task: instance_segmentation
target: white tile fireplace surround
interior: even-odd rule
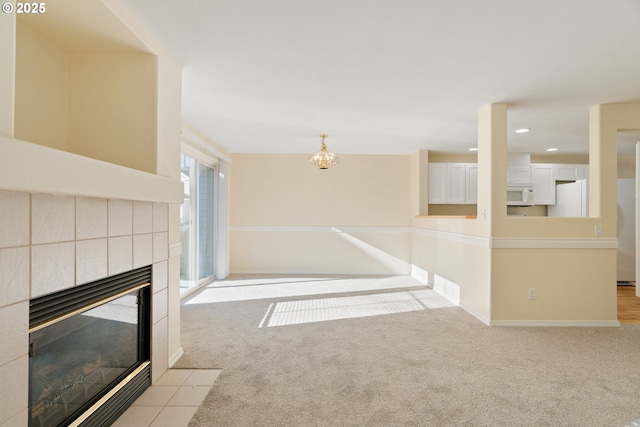
[[[168,260],[169,256],[168,229],[169,204],[101,198],[66,196],[0,190],[0,325],[0,376],[2,383],[0,390],[0,426],[26,426],[28,421],[28,355],[29,299],[147,265],[152,264],[152,366],[164,367],[168,366],[167,345]]]

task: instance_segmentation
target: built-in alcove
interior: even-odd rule
[[[15,96],[14,138],[147,172],[156,173],[158,62],[156,57],[100,2],[72,2],[65,0],[47,5],[47,12],[39,15],[18,15],[16,25]],[[101,24],[90,28],[83,26],[87,15],[98,17]]]

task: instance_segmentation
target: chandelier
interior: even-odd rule
[[[321,145],[321,150],[311,156],[308,162],[310,164],[318,166],[321,169],[327,169],[330,167],[339,163],[339,158],[328,150],[325,142],[326,134],[321,134],[320,137],[322,138]]]

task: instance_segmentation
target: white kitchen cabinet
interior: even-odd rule
[[[478,196],[478,165],[475,163],[467,163],[466,166],[466,193],[465,204],[477,204]]]
[[[531,169],[535,205],[554,205],[556,201],[555,169],[556,165],[550,164],[532,164]]]
[[[558,181],[573,181],[579,179],[586,178],[585,173],[585,165],[577,164],[556,164],[556,175],[555,179]]]
[[[589,165],[587,164],[582,164],[581,166],[580,164],[580,169],[579,173],[580,175],[580,179],[588,179],[589,175]]]
[[[507,184],[531,184],[531,170],[530,166],[509,166],[507,169]]]
[[[429,204],[465,204],[466,196],[466,163],[429,163]]]
[[[582,173],[582,165],[570,165],[556,164],[556,181],[574,181],[581,178]]]
[[[428,198],[430,204],[443,204],[447,203],[448,197],[448,185],[447,164],[443,163],[429,163],[428,174],[429,179],[428,184],[429,191]]]
[[[465,204],[466,196],[466,165],[463,163],[452,163],[448,165],[449,181],[449,195],[448,204]]]

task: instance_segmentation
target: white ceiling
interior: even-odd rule
[[[477,143],[477,110],[492,102],[509,103],[509,150],[544,154],[546,148],[558,147],[563,154],[588,152],[588,107],[601,103],[640,102],[640,0],[454,0],[122,0],[183,67],[183,120],[232,153],[310,153],[318,149],[321,133],[328,133],[328,148],[338,154],[408,154],[420,149],[463,153]],[[640,138],[636,134],[624,136],[624,146]],[[532,130],[519,136],[512,131],[523,126]]]

